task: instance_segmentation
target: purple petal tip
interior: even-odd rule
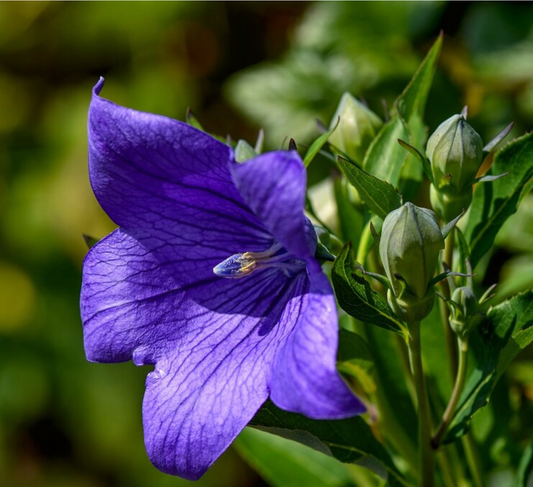
[[[93,89],[93,94],[95,95],[99,95],[100,92],[104,85],[105,81],[106,80],[102,77],[100,77],[99,80]]]

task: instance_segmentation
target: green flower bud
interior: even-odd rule
[[[245,162],[257,156],[258,155],[252,146],[246,141],[241,139],[238,142],[234,152],[235,161],[239,163]]]
[[[444,247],[444,237],[437,222],[437,218],[434,212],[424,208],[420,208],[408,202],[388,215],[384,220],[379,250],[384,269],[391,284],[392,291],[389,295],[389,302],[397,314],[408,321],[414,320],[419,321],[429,314],[432,308],[434,300],[434,290],[428,286],[434,275],[438,262],[439,253]]]
[[[328,140],[352,159],[358,162],[362,162],[367,149],[383,124],[382,120],[374,113],[349,93],[344,93],[330,124],[330,128],[334,128],[340,116],[340,122],[336,129]]]
[[[481,320],[482,316],[478,311],[480,307],[478,301],[473,292],[469,287],[458,287],[453,293],[451,298],[452,304],[450,307],[450,325],[454,332],[461,338],[465,338],[472,329]]]
[[[428,140],[426,154],[430,162],[435,185],[437,190],[455,194],[459,194],[466,190],[470,191],[470,184],[475,178],[483,159],[483,146],[482,139],[466,121],[462,114],[451,117],[440,125]]]

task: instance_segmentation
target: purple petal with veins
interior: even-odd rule
[[[210,136],[183,123],[167,118],[123,108],[99,96],[103,80],[96,85],[89,112],[89,169],[91,184],[100,205],[120,227],[93,247],[84,262],[81,302],[85,350],[89,360],[100,362],[132,361],[137,365],[153,364],[155,370],[148,375],[143,410],[146,449],[152,462],[163,471],[190,479],[198,479],[230,444],[270,396],[279,407],[317,419],[343,418],[364,412],[364,405],[352,394],[335,369],[337,342],[337,316],[331,287],[313,256],[316,238],[303,212],[307,174],[297,152],[281,151],[267,153],[238,166],[230,148]]]

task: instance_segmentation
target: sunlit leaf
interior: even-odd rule
[[[398,144],[398,139],[407,140],[411,139],[408,128],[404,120],[397,116],[393,116],[381,129],[367,151],[363,163],[363,169],[377,178],[387,182],[396,187],[398,186],[401,171],[408,154],[406,150]]]
[[[442,45],[442,33],[437,39],[409,83],[402,93],[395,102],[396,107],[404,119],[409,122],[416,113],[421,117],[423,116],[427,99],[432,83]]]
[[[352,252],[352,247],[349,242],[343,248],[333,265],[332,278],[337,298],[341,307],[349,314],[357,319],[398,333],[402,336],[406,335],[405,325],[392,314],[384,298],[372,289],[369,283],[364,276],[362,270],[358,268]]]
[[[451,422],[449,430],[444,439],[445,443],[451,442],[463,435],[468,431],[471,418],[478,410],[486,405],[496,382],[512,360],[517,354],[533,341],[533,292],[529,291],[513,298],[491,309],[486,318],[478,327],[478,332],[470,336],[471,348],[476,358],[476,365],[467,381],[456,412]]]
[[[239,452],[270,485],[277,487],[300,487],[304,485],[312,485],[318,487],[355,487],[352,475],[347,465],[336,460],[330,456],[324,455],[302,444],[287,440],[279,436],[266,433],[255,428],[246,428],[239,436],[234,444]]]
[[[305,166],[307,168],[317,154],[322,148],[324,146],[331,135],[336,129],[338,125],[340,118],[332,128],[321,135],[313,142],[307,151],[305,155],[303,161]]]
[[[370,428],[360,416],[342,420],[324,421],[313,420],[301,415],[280,410],[268,401],[259,411],[250,423],[254,427],[306,445],[325,454],[333,457],[345,463],[353,463],[367,468],[371,470],[383,479],[388,480],[390,486],[405,486],[409,485],[401,476],[392,461],[386,450],[373,435]]]
[[[466,239],[470,247],[473,269],[481,258],[491,247],[497,233],[509,216],[515,213],[521,200],[529,191],[533,184],[533,134],[528,134],[514,141],[496,154],[492,170],[493,174],[500,174],[509,171],[508,175],[491,183],[479,185],[476,188],[465,233]]]
[[[390,184],[371,175],[345,159],[338,157],[339,164],[350,183],[355,187],[358,192],[361,199],[371,211],[383,219],[392,211],[401,206],[401,197],[397,190]]]

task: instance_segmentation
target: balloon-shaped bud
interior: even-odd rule
[[[389,301],[395,312],[408,321],[413,320],[419,321],[429,314],[432,308],[434,299],[434,292],[430,282],[434,276],[437,267],[439,254],[444,247],[444,236],[437,222],[437,216],[433,211],[418,207],[409,202],[388,214],[384,221],[381,236],[379,250],[384,269],[391,284],[392,291],[389,295]]]
[[[447,220],[458,214],[464,209],[468,208],[472,199],[472,191],[471,187],[483,160],[483,145],[481,137],[467,122],[462,113],[451,117],[441,124],[431,136],[427,142],[426,155],[430,162],[433,179],[433,185],[431,189],[431,201],[434,208],[443,219]]]
[[[338,122],[338,126],[329,139],[332,144],[355,161],[362,162],[366,151],[377,134],[383,124],[382,120],[373,112],[349,93],[344,93],[336,111],[331,121],[330,128],[333,128]]]
[[[451,117],[440,125],[430,137],[427,143],[426,154],[430,162],[435,184],[438,190],[446,188],[458,194],[471,185],[481,165],[483,158],[483,143],[481,137],[467,122],[462,113]]]

